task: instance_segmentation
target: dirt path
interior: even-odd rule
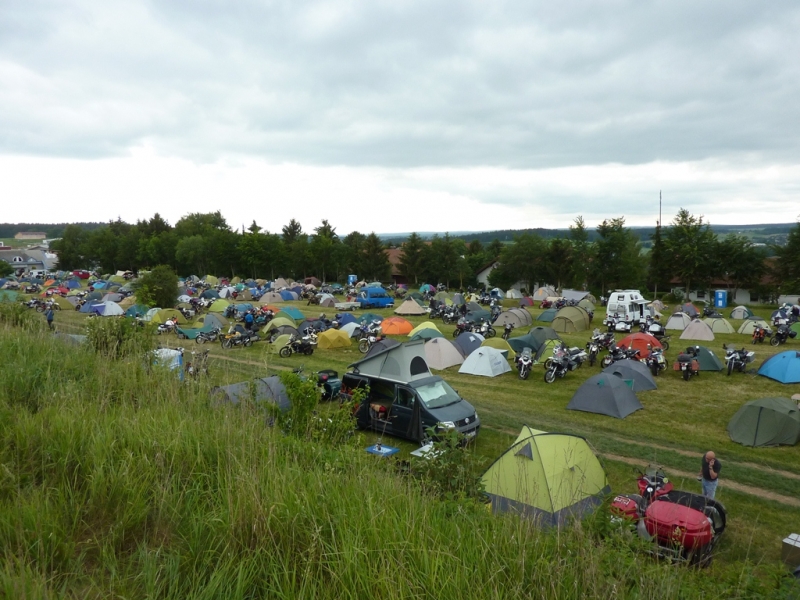
[[[719,486],[740,492],[768,499],[786,505],[796,507],[800,507],[800,499],[782,495],[760,488],[743,485],[727,479],[721,479]],[[637,459],[606,453],[600,453],[607,459],[637,466],[640,466],[642,461]],[[696,473],[694,474],[670,469],[670,474],[688,479],[692,479],[696,477]]]

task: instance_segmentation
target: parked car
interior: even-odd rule
[[[388,295],[387,291],[381,287],[365,287],[358,293],[357,300],[362,308],[384,308],[394,306],[394,299]]]

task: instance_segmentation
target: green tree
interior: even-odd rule
[[[555,285],[558,290],[562,289],[565,285],[569,285],[573,275],[573,251],[571,241],[563,238],[554,238],[548,242],[544,257],[545,274],[546,280]]]
[[[714,268],[716,238],[708,223],[704,222],[703,217],[696,217],[692,215],[685,209],[681,208],[666,233],[664,243],[666,260],[670,267],[671,275],[678,278],[682,283],[687,294],[696,289],[707,286],[713,274]]]
[[[605,220],[597,228],[599,238],[594,245],[595,249],[593,267],[591,272],[592,282],[604,295],[608,290],[620,288],[637,288],[644,283],[645,271],[645,262],[641,255],[641,251],[639,238],[626,226],[624,217]]]
[[[345,262],[344,267],[349,273],[356,274],[360,274],[362,270],[361,262],[362,258],[362,249],[366,239],[365,235],[357,231],[353,231],[343,239],[343,245],[345,249]]]
[[[423,256],[426,245],[418,234],[414,232],[408,238],[401,248],[399,267],[400,272],[410,281],[413,281],[415,285],[419,285],[419,279],[423,266]]]
[[[365,238],[360,251],[362,275],[366,280],[379,281],[384,281],[390,277],[391,270],[391,266],[383,244],[378,236],[373,231]]]
[[[314,231],[316,236],[323,237],[332,240],[338,239],[335,228],[331,226],[327,219],[323,219],[320,226],[316,227]]]
[[[795,293],[800,291],[800,222],[798,222],[789,233],[785,246],[773,246],[774,252],[778,258],[774,275],[776,280],[780,282],[780,290],[784,292],[791,292]]]
[[[176,259],[181,266],[186,270],[187,274],[195,274],[203,278],[208,272],[209,266],[207,245],[202,235],[194,235],[183,238],[178,242],[176,249]]]
[[[282,228],[282,237],[285,244],[288,248],[298,239],[304,235],[301,224],[294,219],[291,219],[289,223]]]
[[[87,267],[86,260],[84,253],[87,236],[85,231],[79,225],[67,225],[61,238],[52,242],[51,249],[58,254],[58,260],[59,268],[65,270],[69,271],[81,268]]]
[[[534,233],[526,233],[517,237],[512,244],[505,246],[498,259],[499,265],[489,275],[489,285],[500,287],[504,289],[510,287],[521,280],[529,290],[534,289],[538,282],[544,282],[546,277],[545,256],[547,246],[542,237]]]
[[[491,260],[497,260],[500,256],[505,246],[499,239],[495,238],[486,248],[487,256],[487,262]]]
[[[733,234],[716,243],[717,258],[716,263],[717,275],[727,281],[729,286],[733,288],[733,297],[739,289],[750,289],[758,286],[765,271],[765,251],[753,245],[747,237],[737,234]]]
[[[659,288],[666,290],[669,285],[671,268],[666,255],[666,251],[660,221],[656,227],[654,234],[651,236],[652,246],[649,256],[648,287],[653,288],[656,293]]]
[[[592,262],[593,246],[589,240],[589,234],[582,216],[578,216],[569,228],[572,247],[573,259],[571,265],[571,270],[570,285],[580,289],[585,289],[589,282],[589,272]]]
[[[135,291],[137,299],[140,303],[153,307],[170,308],[175,305],[177,298],[178,280],[177,276],[171,267],[167,265],[160,265],[138,279],[135,285]]]
[[[4,260],[0,260],[0,277],[5,277],[14,273],[14,270],[10,264]]]
[[[249,276],[255,279],[259,276],[259,269],[268,259],[266,252],[266,236],[257,231],[241,236],[238,243],[239,262],[244,268]]]

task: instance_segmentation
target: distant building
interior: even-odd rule
[[[42,240],[46,238],[46,234],[43,232],[19,232],[15,235],[15,239],[20,240]]]

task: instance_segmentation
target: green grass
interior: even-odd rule
[[[264,425],[264,414],[251,406],[212,406],[208,401],[209,383],[182,385],[169,373],[148,370],[135,359],[112,362],[85,349],[68,346],[53,336],[0,328],[0,514],[0,594],[9,598],[432,598],[754,598],[779,594],[779,568],[761,558],[753,545],[762,528],[733,516],[730,541],[711,570],[697,571],[654,561],[624,532],[606,531],[604,519],[594,519],[557,531],[541,531],[526,520],[490,515],[480,503],[443,502],[429,495],[423,482],[401,475],[393,464],[365,454],[361,438],[336,448],[283,436]],[[490,428],[477,440],[476,451],[495,453],[508,444],[508,434]],[[629,482],[629,467],[608,462],[609,477],[614,484]],[[240,377],[238,367],[218,361],[217,380]],[[766,521],[774,516],[746,498]]]

